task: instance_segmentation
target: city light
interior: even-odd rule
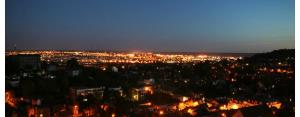
[[[237,104],[233,104],[231,107],[231,109],[238,109],[239,108]]]
[[[151,106],[153,104],[150,102],[146,102],[148,103],[140,104],[146,106]]]
[[[195,113],[194,110],[189,108],[187,111],[187,113],[188,113],[193,116],[196,115],[196,111]]]
[[[182,101],[184,102],[188,100],[189,98],[184,96],[183,98],[182,96]]]
[[[133,54],[131,53],[116,53],[110,52],[112,53],[98,52],[91,52],[85,51],[75,52],[69,51],[71,52],[55,51],[21,51],[17,52],[7,52],[6,55],[10,55],[23,54],[27,55],[34,54],[40,54],[41,56],[41,60],[51,62],[49,61],[63,62],[71,58],[76,58],[79,60],[80,64],[86,65],[90,65],[98,63],[142,63],[146,64],[158,62],[169,63],[180,63],[199,62],[208,60],[213,61],[219,61],[223,59],[230,59],[236,60],[241,58],[242,57],[222,56],[216,56],[202,55],[196,56],[198,55],[178,54],[158,54],[146,52],[145,53],[141,52]],[[107,69],[103,68],[102,70],[104,71]]]
[[[226,114],[224,113],[221,114],[222,117],[226,117]]]
[[[79,114],[79,107],[76,105],[74,105],[73,110],[73,116],[78,116]]]
[[[196,101],[197,102],[193,102],[193,106],[195,107],[199,105],[200,104]]]
[[[280,109],[282,105],[282,103],[278,101],[273,101],[275,102],[268,102],[267,104],[269,108],[274,107],[278,109]]]
[[[159,113],[159,115],[164,115],[164,111],[162,110],[160,110]]]

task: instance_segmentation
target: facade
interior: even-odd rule
[[[94,95],[98,97],[103,97],[104,92],[105,88],[106,87],[95,87],[91,88],[71,88],[71,95],[74,100],[79,96],[81,95],[82,96],[90,95]]]
[[[135,101],[139,101],[144,100],[146,95],[149,94],[153,94],[153,90],[152,87],[148,86],[144,86],[146,87],[136,88],[132,89],[131,93],[132,95],[132,100]]]

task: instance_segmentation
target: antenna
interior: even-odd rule
[[[14,44],[14,51],[18,50],[17,49],[16,45],[17,46],[18,45]]]

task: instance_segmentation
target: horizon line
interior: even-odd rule
[[[145,53],[149,52],[147,53],[201,53],[205,54],[214,53],[220,53],[218,54],[224,53],[241,54],[250,54],[263,53],[270,52],[276,50],[281,50],[285,49],[292,50],[296,50],[293,48],[284,48],[280,49],[275,49],[270,51],[262,52],[223,52],[217,51],[219,52],[215,51],[155,51],[139,50],[88,50],[72,49],[19,49],[15,50],[11,49],[5,50],[5,52],[20,51],[75,51],[92,52],[124,52],[131,53],[129,52],[136,53],[141,52]]]

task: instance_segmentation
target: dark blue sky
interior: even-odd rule
[[[283,48],[294,48],[295,37],[294,27],[295,23],[294,16],[294,0],[6,0],[6,49],[12,49],[15,43],[18,49],[55,49],[78,50],[106,50],[145,51],[166,51],[215,52],[263,52]]]

